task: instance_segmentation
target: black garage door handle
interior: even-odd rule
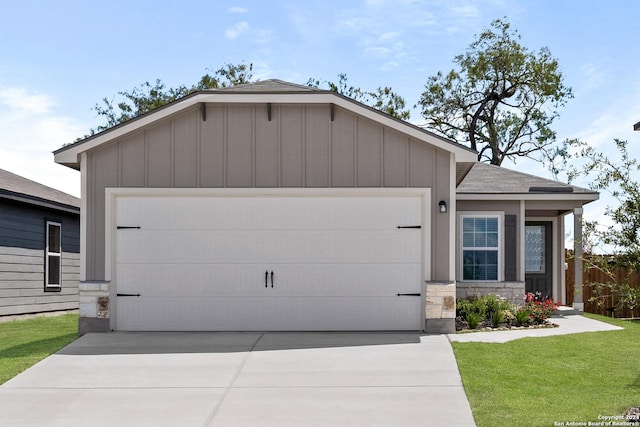
[[[397,296],[418,296],[418,297],[422,295],[419,293],[398,293]]]
[[[269,287],[268,286],[268,271],[269,270],[265,271],[265,288]]]
[[[273,289],[274,285],[274,273],[272,270],[270,274],[271,278],[271,286]]]

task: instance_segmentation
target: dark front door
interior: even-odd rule
[[[525,291],[534,293],[540,292],[543,297],[553,298],[553,281],[552,234],[552,221],[526,221],[525,226]]]

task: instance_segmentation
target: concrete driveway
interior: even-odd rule
[[[403,333],[110,333],[85,335],[58,353],[49,357],[0,387],[0,426],[59,426],[80,425],[103,426],[349,426],[475,426],[450,344],[446,337]]]

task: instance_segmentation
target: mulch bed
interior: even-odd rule
[[[534,325],[518,326],[512,325],[508,323],[502,323],[495,329],[490,322],[486,320],[479,324],[476,329],[470,329],[468,323],[460,317],[456,317],[456,331],[461,333],[470,332],[493,331],[518,330],[525,329],[531,329],[554,328],[559,327],[559,325],[548,321],[544,324]]]

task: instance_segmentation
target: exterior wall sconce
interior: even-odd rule
[[[446,201],[442,200],[439,203],[439,212],[442,213],[446,213],[447,211],[447,206]]]

